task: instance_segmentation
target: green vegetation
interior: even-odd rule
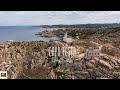
[[[55,76],[57,76],[57,79],[63,79],[60,77],[62,77],[66,74],[62,72],[59,72],[55,71],[54,74],[55,72]]]
[[[53,69],[55,69],[59,66],[57,61],[53,66]]]

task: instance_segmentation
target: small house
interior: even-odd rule
[[[98,49],[87,49],[85,53],[85,58],[88,59],[92,59],[96,57],[98,57],[99,59],[100,55],[100,50]]]

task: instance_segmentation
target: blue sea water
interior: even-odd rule
[[[38,34],[37,33],[42,31],[46,29],[43,29],[45,28],[39,27],[25,26],[0,26],[0,43],[2,41],[6,41],[11,40],[23,42],[21,41],[37,41],[35,40],[39,41],[40,40],[45,41],[49,41],[51,39],[57,40],[61,38],[58,37],[50,37],[52,38],[45,37],[41,37],[37,35],[34,34]]]

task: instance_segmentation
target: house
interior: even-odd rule
[[[96,57],[98,57],[99,59],[100,55],[100,50],[98,49],[86,49],[85,56],[86,59],[92,59]]]
[[[72,41],[72,38],[68,38],[67,35],[67,34],[66,32],[63,38],[63,41],[69,43],[73,42]]]
[[[14,42],[14,40],[10,40],[7,42]]]

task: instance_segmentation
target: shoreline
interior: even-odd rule
[[[13,42],[7,41],[0,41],[0,45],[2,43],[19,43],[32,42],[48,42],[50,41],[46,41],[38,40],[40,41],[34,40],[36,41],[11,41]]]

